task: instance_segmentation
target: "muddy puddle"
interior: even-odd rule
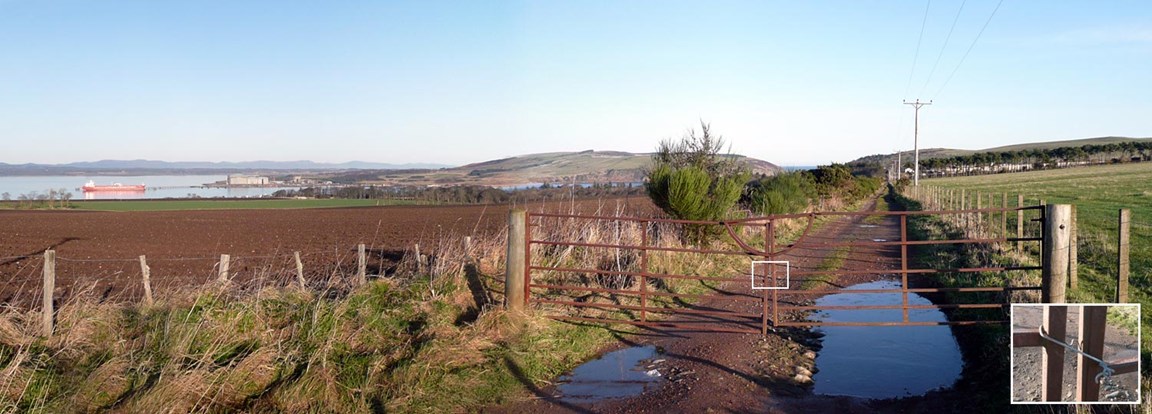
[[[963,364],[959,347],[948,326],[884,326],[840,327],[813,328],[823,334],[823,348],[817,358],[813,392],[817,394],[850,396],[877,399],[920,395],[937,388],[949,387],[959,378]],[[903,320],[902,309],[883,309],[879,310],[824,310],[811,315],[810,319],[828,322],[899,322]],[[902,301],[901,293],[853,293],[847,292],[824,296],[816,301],[816,305],[830,306],[899,305]],[[909,311],[909,321],[941,322],[946,320],[945,315],[937,309],[913,309]],[[881,289],[900,289],[900,283],[891,279],[849,286],[846,290]],[[920,295],[909,293],[909,303],[913,305],[931,305],[930,301]]]
[[[664,361],[655,346],[648,345],[627,348],[608,353],[595,360],[586,363],[574,369],[570,374],[560,377],[557,389],[560,399],[568,402],[585,403],[638,395],[660,384],[662,380],[661,367]]]

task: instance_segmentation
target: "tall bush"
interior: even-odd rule
[[[647,192],[652,201],[666,213],[674,218],[688,220],[716,221],[725,219],[739,200],[745,183],[749,176],[746,166],[729,156],[721,154],[724,144],[722,137],[712,135],[708,124],[702,122],[699,136],[693,128],[679,140],[665,140],[660,143],[653,157],[653,168],[648,172]],[[685,235],[693,242],[704,242],[710,235],[707,226],[687,226]]]

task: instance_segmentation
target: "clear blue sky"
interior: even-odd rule
[[[1152,3],[1147,0],[1091,2],[1005,0],[961,66],[957,65],[999,2],[994,0],[933,1],[925,16],[927,1],[780,1],[710,2],[626,1],[431,2],[0,0],[0,163],[44,163],[137,158],[182,161],[285,160],[466,163],[535,152],[595,150],[651,151],[660,139],[676,138],[703,119],[732,144],[732,151],[787,165],[827,164],[912,147],[912,110],[902,99],[936,100],[921,112],[921,147],[982,148],[1019,143],[1112,135],[1152,137]]]

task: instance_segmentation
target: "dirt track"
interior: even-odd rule
[[[846,413],[971,412],[965,396],[956,391],[932,392],[928,395],[888,400],[873,400],[852,397],[815,395],[811,393],[810,382],[795,379],[800,367],[812,370],[812,358],[820,349],[819,340],[808,329],[779,328],[767,335],[702,332],[667,332],[654,329],[637,335],[621,334],[615,349],[647,343],[663,349],[665,384],[657,389],[635,397],[584,404],[573,404],[555,397],[557,391],[553,388],[533,389],[538,399],[505,407],[492,407],[487,411],[503,413],[572,412],[576,413],[705,412],[750,413]],[[827,240],[846,240],[899,239],[899,223],[891,217],[876,225],[862,225],[861,218],[846,218],[825,226],[810,238]],[[855,247],[844,261],[842,270],[899,269],[899,250],[891,247]],[[811,268],[819,265],[830,252],[810,249],[798,249],[789,254],[794,267]],[[833,289],[879,279],[885,276],[879,273],[843,276],[827,284],[826,288]],[[804,305],[816,298],[786,297],[781,304]],[[736,305],[715,299],[704,306],[728,308]]]
[[[99,295],[132,299],[141,295],[139,255],[146,255],[156,289],[202,284],[215,278],[220,254],[231,254],[230,270],[239,283],[251,283],[257,278],[280,278],[294,276],[293,251],[301,252],[309,278],[326,277],[338,267],[346,271],[354,267],[356,244],[365,243],[371,253],[369,273],[380,273],[419,243],[427,247],[443,242],[458,243],[466,234],[478,239],[496,237],[506,224],[507,205],[411,206],[284,210],[221,210],[146,212],[21,211],[0,210],[0,281],[7,282],[0,290],[0,303],[23,304],[40,297],[42,252],[53,248],[57,253],[58,297],[66,297],[76,289],[94,287]],[[645,198],[584,200],[572,204],[556,202],[527,205],[530,210],[614,211],[619,206],[650,212],[653,205]]]

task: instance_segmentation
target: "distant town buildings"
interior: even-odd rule
[[[261,176],[249,176],[236,174],[236,175],[227,175],[227,185],[235,185],[239,186],[248,185],[250,186],[255,185],[269,185],[270,181],[269,177]]]

